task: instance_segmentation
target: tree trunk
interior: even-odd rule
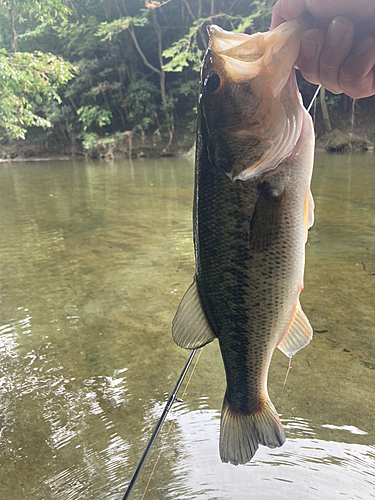
[[[157,36],[158,42],[158,52],[160,69],[159,74],[160,83],[161,99],[162,101],[164,114],[166,118],[168,117],[167,100],[165,84],[165,72],[163,68],[164,63],[162,53],[162,36],[160,26],[157,20],[156,14],[155,10],[152,12],[153,16],[153,20],[155,32]]]
[[[322,111],[324,127],[326,133],[330,132],[332,130],[330,122],[328,110],[327,105],[325,99],[325,88],[322,86],[320,90],[320,102]]]
[[[199,27],[198,30],[202,43],[204,48],[207,49],[207,44],[205,36],[203,31],[201,27]],[[198,21],[197,20],[197,19],[194,15],[189,4],[188,0],[183,0],[184,3],[190,15],[194,22]],[[199,3],[198,19],[202,18],[201,17],[201,3]],[[211,8],[214,8],[214,2],[211,3]]]
[[[215,1],[216,0],[211,0],[210,13],[211,17],[212,16],[214,15],[215,7],[214,5]]]
[[[165,72],[163,68],[164,63],[163,59],[162,50],[162,35],[160,27],[155,10],[154,9],[153,16],[154,28],[157,36],[158,42],[158,50],[160,69],[159,77],[160,81],[161,97],[163,105],[163,110],[166,121],[167,120],[171,119],[171,124],[168,124],[169,137],[169,141],[166,147],[163,152],[167,151],[173,139],[174,134],[173,113],[173,108],[171,110],[171,116],[169,116],[169,111],[168,107],[173,107],[171,105],[168,106],[168,102],[166,93],[165,80]]]
[[[131,23],[129,26],[129,32],[133,40],[135,46],[145,65],[155,72],[159,75],[160,85],[161,98],[163,107],[163,113],[166,120],[169,119],[168,106],[168,101],[166,92],[165,77],[165,72],[163,68],[164,60],[163,62],[162,36],[161,29],[157,19],[157,15],[155,10],[152,11],[153,21],[154,27],[158,42],[158,52],[160,69],[152,65],[148,60],[142,50],[139,44],[135,32],[134,27]],[[169,124],[168,128],[170,135],[170,140],[168,144],[168,148],[173,138],[173,133],[174,129]]]
[[[66,124],[66,129],[68,133],[70,140],[71,150],[71,154],[73,157],[76,156],[77,151],[76,138],[74,134],[72,129],[72,125],[69,121],[67,117],[65,120]]]
[[[354,129],[355,115],[355,111],[356,99],[352,99],[351,119],[351,132],[352,134]]]
[[[14,12],[14,4],[13,0],[11,2],[11,7],[9,10],[9,14],[12,28],[13,38],[13,45],[14,53],[16,53],[17,49],[17,45],[18,35],[15,29]]]

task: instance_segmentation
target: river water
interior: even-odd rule
[[[178,159],[104,162],[35,162],[0,164],[0,500],[120,500],[189,354],[171,340],[171,322],[179,302],[194,273],[191,212],[193,181],[193,161]],[[275,352],[269,376],[269,392],[285,426],[287,441],[282,448],[271,450],[262,446],[250,464],[236,467],[220,462],[218,451],[219,418],[226,381],[216,341],[204,348],[186,390],[191,370],[182,386],[183,402],[176,402],[139,478],[132,499],[232,500],[251,499],[375,499],[375,156],[369,155],[317,156],[312,188],[316,205],[314,227],[310,230],[302,305],[314,329],[313,341],[296,355],[283,390],[289,360],[279,351]]]

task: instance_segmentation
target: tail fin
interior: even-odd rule
[[[220,454],[222,462],[229,462],[235,465],[244,464],[251,460],[258,448],[260,444],[273,448],[282,446],[285,441],[285,437],[282,425],[275,409],[269,398],[263,408],[259,412],[248,415],[233,412],[225,396],[222,410],[220,436]]]

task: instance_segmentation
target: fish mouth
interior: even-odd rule
[[[249,35],[228,32],[214,25],[209,27],[209,45],[208,52],[210,56],[202,70],[204,77],[204,72],[214,71],[217,67],[233,85],[250,83],[254,93],[258,96],[260,104],[253,114],[236,126],[227,128],[225,132],[227,137],[234,135],[255,137],[263,144],[264,154],[250,166],[241,167],[239,171],[235,168],[226,173],[231,180],[246,180],[265,173],[275,168],[292,153],[302,131],[305,114],[296,83],[294,65],[298,57],[303,32],[314,24],[311,14],[305,14],[294,20],[283,24],[274,30],[264,33]]]
[[[209,35],[209,49],[222,60],[228,77],[234,82],[239,83],[260,76],[267,79],[273,90],[273,94],[277,95],[285,85],[289,77],[291,69],[296,61],[299,53],[301,40],[304,31],[313,26],[313,19],[310,14],[306,13],[294,20],[284,23],[274,30],[264,33],[258,33],[251,35],[229,32],[215,25],[211,25],[208,29]]]

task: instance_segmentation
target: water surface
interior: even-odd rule
[[[191,212],[194,164],[190,160],[170,159],[161,161],[1,163],[0,168],[0,499],[5,500],[120,500],[189,353],[174,345],[170,332],[171,319],[194,273]],[[236,467],[220,462],[218,451],[219,418],[225,386],[224,372],[216,341],[204,348],[182,402],[175,404],[134,490],[133,499],[202,499],[206,500],[263,499],[375,499],[375,305],[375,156],[369,155],[317,156],[314,174],[315,226],[310,230],[302,305],[314,329],[314,340],[294,357],[284,391],[283,386],[289,360],[276,350],[271,367],[268,390],[286,428],[287,444],[275,450],[261,447],[250,465]]]

